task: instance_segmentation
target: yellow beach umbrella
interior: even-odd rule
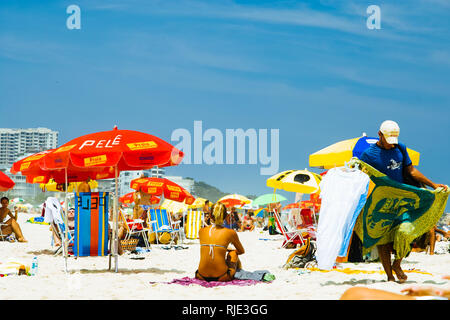
[[[309,171],[305,169],[306,170],[290,170],[284,171],[273,176],[269,178],[266,182],[267,186],[275,189],[301,193],[308,194],[312,193],[316,193],[319,189],[319,184],[321,180],[321,176],[315,173]]]
[[[169,212],[173,213],[177,213],[184,212],[188,210],[188,205],[183,202],[173,201],[174,200],[165,199],[159,208],[167,210]]]
[[[40,188],[44,191],[63,192],[64,184],[60,184],[56,183],[53,179],[46,184],[40,184]],[[68,184],[68,188],[67,192],[72,192],[76,190],[77,188],[82,182],[72,182]],[[94,180],[90,180],[88,183],[92,191],[92,189],[94,189],[98,188],[98,182]]]
[[[189,209],[194,209],[203,208],[203,205],[204,207],[206,201],[208,201],[207,199],[198,197],[193,201],[195,202],[188,206]]]
[[[374,138],[368,137],[363,134],[363,136],[338,142],[333,144],[314,153],[309,156],[309,166],[326,169],[343,166],[353,157],[360,157],[363,152],[372,144],[377,142],[379,138]],[[419,165],[420,153],[411,149],[407,148],[408,153],[414,166]]]

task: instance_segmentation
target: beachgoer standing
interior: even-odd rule
[[[397,123],[390,120],[385,120],[381,125],[378,133],[379,137],[378,142],[373,144],[361,155],[360,159],[386,175],[390,178],[401,183],[405,183],[405,175],[410,175],[411,178],[418,182],[422,183],[435,189],[439,187],[448,188],[444,185],[435,183],[430,180],[414,167],[408,154],[406,146],[398,141],[400,129]],[[384,269],[388,277],[388,281],[395,281],[392,271],[396,272],[399,282],[405,282],[407,277],[401,268],[401,263],[402,259],[395,259],[391,266],[391,253],[393,253],[393,243],[389,243],[377,246],[379,256]]]

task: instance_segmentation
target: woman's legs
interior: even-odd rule
[[[14,233],[16,237],[19,242],[27,242],[27,241],[23,236],[23,234],[20,227],[16,221],[15,219],[10,219],[5,223],[9,226],[5,226],[2,230],[5,234],[9,234]]]

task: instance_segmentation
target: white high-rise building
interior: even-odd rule
[[[56,148],[58,141],[58,132],[47,128],[40,128],[16,129],[0,128],[0,167],[9,169],[15,161],[29,153],[34,153],[45,150]]]

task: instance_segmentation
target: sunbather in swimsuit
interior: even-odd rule
[[[14,233],[16,237],[19,242],[27,242],[23,235],[19,225],[16,220],[17,218],[17,211],[14,217],[8,208],[9,203],[9,199],[6,197],[1,198],[0,217],[0,221],[3,223],[0,227],[3,235],[8,235]]]
[[[236,231],[223,227],[223,221],[226,214],[226,207],[222,204],[216,204],[213,208],[212,213],[212,217],[215,224],[204,228],[200,229],[199,234],[201,248],[200,255],[200,261],[198,269],[195,273],[195,278],[208,281],[228,281],[232,280],[240,263],[238,256],[245,252],[243,247],[238,238]],[[232,244],[236,250],[228,249],[229,244]]]

